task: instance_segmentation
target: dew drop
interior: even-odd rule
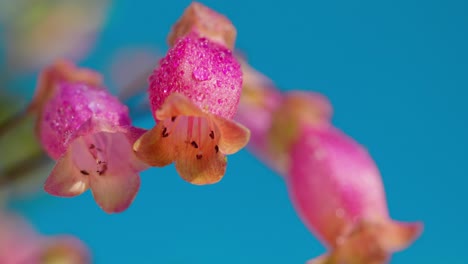
[[[193,71],[193,78],[198,81],[205,81],[209,79],[210,79],[210,74],[206,67],[202,66],[197,68]]]

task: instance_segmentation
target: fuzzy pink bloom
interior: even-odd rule
[[[5,264],[15,264],[22,263],[39,264],[58,263],[81,264],[91,263],[90,257],[87,249],[80,240],[69,236],[45,237],[38,234],[21,218],[13,215],[0,215],[0,263]]]
[[[306,125],[300,130],[298,138],[292,146],[291,151],[291,164],[287,180],[291,197],[296,209],[304,222],[331,250],[330,254],[311,261],[310,263],[378,264],[387,262],[392,252],[404,249],[418,237],[422,229],[422,223],[401,223],[391,220],[389,216],[382,182],[378,169],[366,150],[352,139],[332,126],[316,126]]]
[[[44,187],[47,192],[53,195],[68,197],[76,196],[90,188],[96,201],[103,210],[110,213],[123,211],[129,206],[137,194],[140,184],[138,172],[145,168],[144,164],[138,160],[133,151],[132,146],[134,141],[145,131],[132,127],[127,107],[120,103],[118,99],[109,94],[106,90],[78,82],[60,81],[53,84],[51,94],[41,110],[41,114],[38,120],[38,135],[44,149],[57,163],[46,182]]]
[[[152,166],[164,166],[174,162],[177,170],[181,177],[194,184],[208,184],[218,182],[225,173],[227,162],[225,155],[235,153],[247,144],[249,137],[249,132],[245,127],[230,120],[236,112],[241,91],[242,81],[242,75],[239,64],[229,49],[208,39],[200,37],[197,33],[191,33],[180,39],[177,43],[160,62],[159,66],[150,77],[149,97],[152,109],[157,125],[136,142],[134,148],[141,159]]]
[[[230,20],[224,16],[198,2],[193,2],[187,8],[182,16],[173,27],[168,39],[169,46],[174,46],[178,39],[181,38],[190,33],[195,32],[201,36],[210,39],[211,41],[219,43],[227,47],[232,50],[234,47],[236,36],[236,30]]]

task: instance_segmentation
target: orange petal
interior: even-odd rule
[[[423,224],[418,222],[412,223],[403,223],[392,221],[383,226],[381,231],[379,233],[380,242],[383,248],[390,252],[394,252],[402,250],[409,246],[421,233],[423,229]]]
[[[191,32],[196,31],[201,37],[205,37],[226,46],[232,50],[234,48],[234,44],[236,37],[236,30],[229,19],[213,10],[200,3],[192,2],[188,8],[184,11],[183,15],[176,23],[173,27],[168,37],[168,42],[170,46],[174,45],[178,39],[183,37]]]
[[[224,175],[226,170],[227,162],[227,158],[220,152],[213,152],[203,153],[202,156],[197,156],[196,150],[188,146],[186,151],[181,150],[181,157],[177,159],[175,165],[176,169],[181,177],[185,180],[193,184],[199,185],[212,184],[220,181]]]
[[[217,116],[212,115],[212,117],[220,132],[220,137],[218,145],[219,145],[219,150],[224,154],[232,154],[238,151],[247,145],[250,138],[250,132],[247,128],[240,124],[236,122]]]
[[[133,146],[133,148],[136,153],[137,157],[147,164],[151,166],[162,167],[168,165],[173,162],[176,156],[176,142],[174,142],[173,137],[163,137],[163,128],[164,130],[163,122],[159,122],[154,128],[150,130],[145,133],[137,140]]]
[[[168,119],[174,116],[184,115],[185,116],[202,117],[206,115],[200,108],[190,101],[190,99],[183,95],[178,93],[173,93],[167,97],[164,103],[159,110],[156,111],[156,116],[157,120],[163,120]]]
[[[64,197],[71,197],[76,196],[82,193],[88,189],[89,185],[89,178],[82,174],[79,170],[74,164],[72,156],[72,151],[71,147],[62,158],[60,158],[45,183],[44,187],[45,191],[52,195]]]

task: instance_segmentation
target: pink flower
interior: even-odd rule
[[[0,263],[5,264],[32,263],[30,264],[41,263],[58,263],[81,264],[91,263],[90,257],[87,249],[80,240],[70,236],[45,237],[38,234],[20,217],[11,215],[0,215]]]
[[[182,16],[173,27],[168,39],[169,46],[175,45],[178,39],[183,37],[188,34],[195,32],[201,37],[207,38],[214,42],[216,42],[232,50],[234,47],[236,36],[236,30],[229,19],[222,15],[198,2],[192,2],[188,8],[187,8]]]
[[[43,105],[37,126],[39,138],[43,147],[50,157],[58,161],[45,183],[44,189],[52,195],[70,197],[78,195],[90,188],[96,201],[103,210],[109,213],[120,212],[128,208],[137,194],[140,184],[138,172],[146,167],[138,160],[132,149],[133,142],[145,131],[132,127],[127,107],[122,104],[106,90],[82,83],[66,80],[53,83],[50,95]]]
[[[245,127],[230,120],[236,112],[242,85],[242,75],[239,64],[233,56],[231,51],[222,45],[201,37],[196,33],[191,33],[180,39],[176,44],[160,62],[159,66],[150,77],[149,98],[157,125],[137,141],[134,146],[138,156],[149,165],[156,166],[164,166],[174,162],[176,169],[182,178],[194,184],[208,184],[218,182],[225,173],[227,161],[225,155],[235,153],[247,144],[249,137],[249,132]]]
[[[378,169],[366,150],[353,140],[332,126],[316,126],[308,124],[300,128],[298,139],[292,144],[289,174],[287,180],[292,201],[302,220],[331,250],[330,254],[325,255],[308,263],[386,263],[391,253],[405,248],[421,234],[422,224],[418,223],[401,223],[391,220],[387,208],[384,189]]]

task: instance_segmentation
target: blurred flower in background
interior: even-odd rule
[[[60,57],[64,57],[75,60],[79,60],[86,56],[92,47],[97,36],[104,24],[109,0],[87,0],[81,1],[65,0],[61,1],[49,0],[18,0],[16,1],[1,1],[0,6],[0,22],[3,29],[3,37],[6,41],[6,60],[10,71],[16,71],[35,70],[47,64]]]
[[[43,236],[35,232],[24,219],[19,216],[4,212],[0,212],[0,263],[5,264],[33,263],[50,264],[56,264],[60,263],[69,264],[82,264],[91,263],[90,255],[87,249],[81,241],[71,236],[59,235],[61,236]]]

